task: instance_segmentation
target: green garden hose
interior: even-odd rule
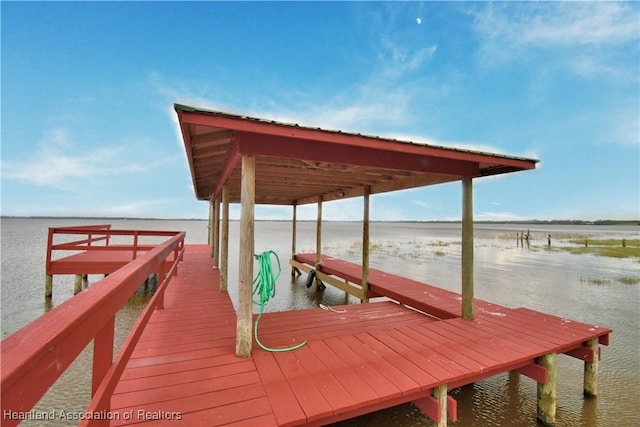
[[[281,271],[281,266],[280,261],[276,253],[271,250],[267,250],[258,255],[254,255],[259,265],[259,271],[253,281],[253,294],[254,298],[257,296],[259,300],[252,299],[254,304],[259,305],[260,309],[259,314],[254,325],[254,335],[256,343],[264,350],[272,352],[283,352],[295,350],[305,345],[306,341],[291,347],[281,348],[271,348],[264,345],[260,342],[258,335],[258,325],[264,310],[266,304],[276,293],[276,283]],[[271,259],[272,254],[274,255],[278,266],[278,272],[274,275]]]

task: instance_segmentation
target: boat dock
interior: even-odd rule
[[[407,402],[414,402],[438,423],[443,411],[456,421],[456,402],[449,397],[441,403],[433,393],[437,390],[445,391],[508,371],[517,371],[542,383],[548,383],[550,372],[539,361],[546,356],[564,353],[595,362],[599,353],[583,344],[595,340],[607,345],[610,330],[570,321],[524,309],[512,309],[480,301],[475,320],[468,322],[459,317],[438,319],[397,303],[388,301],[263,314],[259,327],[260,340],[271,347],[284,347],[306,341],[306,345],[295,351],[273,353],[254,346],[250,360],[234,356],[235,314],[228,293],[221,293],[216,285],[218,270],[212,269],[207,246],[187,246],[184,264],[165,294],[165,309],[154,312],[134,351],[111,398],[111,410],[120,414],[120,421],[111,425],[139,424],[140,419],[124,420],[124,413],[143,411],[150,414],[181,413],[184,425],[282,425],[323,425]],[[164,420],[140,425],[180,425],[179,421]],[[426,300],[432,300],[430,293],[439,289],[423,284]]]
[[[473,297],[473,181],[484,176],[535,169],[536,160],[318,129],[175,105],[197,199],[210,203],[209,245],[185,245],[185,232],[151,232],[136,230],[113,230],[107,225],[50,230],[46,270],[45,299],[51,299],[54,274],[76,274],[100,273],[108,275],[2,341],[1,382],[3,425],[16,426],[89,343],[93,342],[92,398],[79,426],[141,425],[265,426],[325,425],[411,401],[441,427],[457,419],[457,404],[447,391],[505,372],[516,372],[537,382],[537,419],[546,424],[556,423],[557,357],[566,355],[584,362],[584,395],[597,396],[600,346],[609,344],[610,329],[569,320],[522,308],[509,308]],[[369,267],[369,198],[373,194],[454,181],[462,181],[461,292],[452,292]],[[253,307],[255,267],[254,208],[259,203],[292,206],[291,275],[307,273],[309,286],[334,286],[360,299],[363,303],[262,314],[256,335],[257,315]],[[363,197],[362,262],[358,264],[322,254],[322,203],[349,197]],[[151,274],[158,274],[158,288],[114,358],[114,321],[117,311]],[[317,205],[316,252],[300,254],[296,249],[297,205]],[[228,283],[229,203],[240,203],[238,283]],[[270,351],[257,344],[257,333],[266,347],[275,348],[303,345],[290,351]],[[237,286],[238,301],[231,302],[227,287]],[[57,251],[76,251],[65,256],[51,256]]]

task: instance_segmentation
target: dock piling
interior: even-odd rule
[[[83,275],[81,274],[76,274],[75,276],[74,291],[74,295],[76,295],[82,291]]]
[[[599,356],[598,352],[599,346],[599,340],[596,338],[586,342],[586,347],[589,347],[593,352],[593,362],[585,361],[584,364],[584,381],[583,385],[585,397],[596,397],[598,393],[598,368]]]
[[[53,275],[48,274],[46,275],[45,284],[45,298],[50,299],[52,298],[53,284],[52,285]]]
[[[445,383],[434,388],[433,393],[433,397],[438,401],[440,410],[439,419],[437,422],[437,427],[447,427],[447,386]]]
[[[556,388],[557,370],[557,353],[551,353],[538,358],[537,364],[541,366],[547,370],[547,383],[537,383],[537,417],[539,421],[546,425],[554,425],[556,420],[556,414],[557,392]]]

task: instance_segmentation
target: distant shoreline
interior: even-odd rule
[[[608,219],[590,220],[542,220],[532,219],[530,220],[494,221],[473,221],[477,224],[523,224],[546,225],[609,225],[640,226],[640,220],[612,220]],[[144,221],[209,221],[205,218],[165,218],[143,217],[98,217],[66,216],[0,216],[0,220],[5,219],[32,219],[73,220],[93,220],[108,221],[112,220],[117,221],[127,220]],[[427,224],[431,223],[436,224],[460,224],[461,220],[371,220],[372,223],[412,223]],[[256,221],[267,222],[289,222],[292,220],[264,219],[256,219]],[[362,222],[359,220],[352,221],[346,220],[323,220],[323,222]],[[298,220],[298,222],[315,222],[315,220]],[[232,222],[240,220],[229,220]]]

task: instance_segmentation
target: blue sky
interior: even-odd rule
[[[476,180],[474,199],[475,219],[482,220],[640,218],[640,3],[536,2],[513,3],[461,2],[192,2],[123,2],[33,3],[1,2],[1,67],[2,215],[181,217],[207,218],[208,204],[196,201],[173,107],[173,102],[313,126],[539,158],[538,170]],[[383,220],[449,220],[461,217],[461,185],[452,184],[374,196],[371,201],[371,218]],[[361,199],[327,203],[322,212],[327,219],[361,219]],[[290,218],[290,208],[259,207],[257,218]],[[299,210],[300,218],[316,218],[314,205]]]

